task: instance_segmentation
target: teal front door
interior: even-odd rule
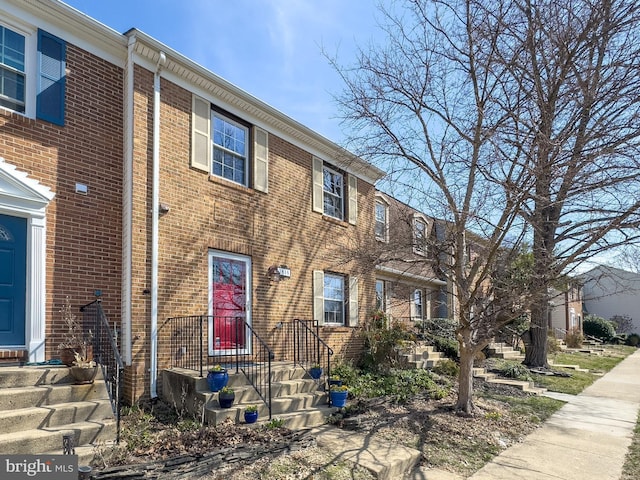
[[[25,313],[26,291],[26,251],[27,219],[0,214],[0,346],[4,347],[19,346],[25,347]]]

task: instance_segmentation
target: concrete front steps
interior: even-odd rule
[[[116,425],[105,384],[100,375],[91,385],[75,385],[67,367],[61,366],[1,366],[0,371],[0,451],[4,454],[63,454],[63,434],[73,434],[74,446],[80,447],[111,442],[116,438]],[[88,463],[89,459],[79,455],[80,464]],[[84,452],[90,452],[85,448],[78,448]]]
[[[525,358],[520,351],[514,349],[509,345],[503,342],[494,342],[489,344],[486,350],[488,354],[487,357],[499,358],[507,360],[512,360],[521,361]]]
[[[231,408],[220,408],[218,400],[218,392],[210,392],[206,378],[200,378],[198,372],[174,368],[162,372],[162,397],[179,411],[184,411],[212,425],[217,425],[227,420],[237,423],[244,423],[244,410],[249,405],[257,405],[259,414],[258,423],[269,422],[268,408],[242,372],[236,373],[230,371],[228,386],[234,389],[235,399]],[[321,387],[322,383],[310,378],[302,368],[287,364],[272,364],[272,419],[276,418],[283,421],[285,426],[292,429],[309,428],[324,424],[328,416],[337,410],[328,406],[328,395]]]
[[[432,345],[417,345],[409,351],[400,354],[401,362],[405,364],[408,368],[417,369],[431,369],[435,367],[439,361],[445,358],[442,353],[437,351]]]
[[[489,383],[515,386],[525,392],[537,395],[541,395],[547,391],[545,388],[536,387],[533,381],[524,381],[515,379],[500,377],[497,374],[489,372],[484,368],[474,367],[473,370],[473,377]]]

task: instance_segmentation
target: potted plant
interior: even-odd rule
[[[74,379],[76,384],[89,384],[93,383],[97,372],[97,366],[94,361],[83,356],[79,353],[75,353],[75,358],[73,364],[70,368],[70,373]]]
[[[208,369],[207,380],[209,387],[212,392],[216,392],[220,390],[227,385],[229,379],[227,370],[219,365],[214,365]]]
[[[69,296],[66,296],[64,305],[60,311],[66,330],[64,334],[63,340],[58,346],[61,362],[67,366],[72,367],[76,360],[76,354],[86,361],[92,361],[93,355],[93,350],[92,345],[93,335],[91,330],[84,331],[81,324],[73,312]]]
[[[346,406],[346,402],[348,394],[348,387],[345,385],[336,386],[338,385],[334,385],[330,387],[330,397],[331,405],[335,407],[341,408]]]
[[[257,421],[258,417],[258,409],[257,405],[250,405],[245,408],[244,417],[246,423],[249,424],[254,423]]]
[[[323,371],[320,365],[318,364],[314,364],[309,371],[309,375],[314,379],[318,380],[321,376]]]
[[[330,387],[335,385],[336,386],[342,386],[343,381],[342,380],[339,375],[331,375],[329,382]]]
[[[227,386],[225,386],[219,391],[218,396],[218,400],[221,408],[230,408],[235,400],[235,394],[233,389]]]

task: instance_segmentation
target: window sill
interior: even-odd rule
[[[346,228],[349,226],[349,223],[343,220],[340,220],[336,218],[328,216],[324,214],[323,215],[323,220],[336,225]]]
[[[346,326],[342,324],[324,324],[320,326],[323,329],[331,330],[332,333],[349,332],[352,330],[352,327]]]
[[[209,182],[211,182],[234,190],[252,195],[254,195],[255,191],[248,187],[231,181],[226,179],[209,174],[208,177]]]

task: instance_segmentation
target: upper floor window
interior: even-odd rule
[[[192,101],[191,142],[191,166],[197,169],[244,186],[249,186],[250,180],[254,189],[263,192],[268,193],[269,136],[266,131],[255,126],[251,127],[213,110],[210,102],[193,94]]]
[[[427,222],[421,217],[414,217],[413,222],[413,249],[415,253],[422,255],[426,255],[427,231]]]
[[[357,196],[358,191],[357,186],[357,178],[352,175],[348,175],[328,165],[324,164],[322,160],[314,156],[312,161],[313,197],[313,210],[322,213],[327,216],[340,220],[348,220],[349,223],[356,224],[357,220],[358,207]]]
[[[20,34],[0,25],[0,105],[21,113],[25,113],[26,84],[25,67],[25,37]]]
[[[326,166],[323,169],[323,190],[324,212],[327,215],[342,220],[344,217],[344,176],[340,173]]]
[[[375,205],[375,233],[376,239],[383,241],[388,241],[388,207],[386,203],[381,200],[376,200]]]
[[[41,30],[37,30],[37,36],[32,32],[21,32],[4,25],[0,25],[0,106],[33,117],[64,126],[66,77],[66,43],[61,39]]]
[[[212,174],[246,186],[248,183],[248,128],[239,124],[214,112],[212,116],[212,143],[213,147]]]

